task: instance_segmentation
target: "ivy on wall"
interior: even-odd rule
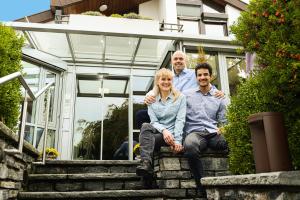
[[[258,112],[265,112],[272,111],[284,113],[285,125],[287,129],[289,146],[294,169],[300,169],[300,81],[299,75],[300,67],[300,53],[299,49],[300,45],[300,1],[284,0],[252,0],[248,6],[247,11],[241,13],[241,15],[236,24],[231,27],[231,31],[236,35],[236,42],[243,45],[242,52],[255,52],[257,55],[257,65],[258,71],[254,73],[238,87],[236,95],[232,97],[231,104],[228,108],[228,119],[229,123],[226,127],[226,138],[230,147],[230,153],[229,157],[230,169],[233,173],[237,174],[254,173],[254,164],[252,152],[251,136],[247,120],[248,115]]]
[[[7,27],[0,23],[0,78],[10,74],[21,70],[21,60],[22,54],[21,49],[24,41],[22,37],[18,37],[14,30],[11,28]],[[18,121],[19,113],[19,107],[21,99],[20,86],[19,82],[16,79],[9,82],[0,85],[0,121],[4,122],[8,127],[14,130],[16,125]]]

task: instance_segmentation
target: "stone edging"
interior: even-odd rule
[[[14,146],[16,148],[18,148],[18,135],[16,134],[11,130],[4,124],[1,121],[0,124],[0,137],[7,139],[8,139],[10,144]],[[40,155],[39,154],[38,150],[34,148],[31,144],[24,140],[23,152],[24,151],[25,151],[35,158],[36,158]]]
[[[216,177],[211,177],[203,178],[201,179],[201,183],[205,186],[209,187],[218,186],[240,185],[248,186],[255,185],[264,185],[273,186],[277,185],[284,186],[300,186],[300,171],[282,171],[278,172],[262,173],[257,174],[239,175],[228,176]]]

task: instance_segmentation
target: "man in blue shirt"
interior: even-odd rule
[[[222,135],[219,127],[226,123],[227,121],[225,117],[227,102],[225,98],[215,98],[214,95],[217,90],[210,85],[212,70],[211,66],[207,63],[201,63],[196,66],[195,70],[196,78],[199,84],[198,88],[183,91],[187,100],[186,121],[184,130],[185,134],[185,139],[183,143],[185,154],[188,158],[191,171],[193,174],[198,188],[200,192],[204,191],[199,180],[203,177],[203,169],[200,154],[208,147],[217,150],[227,150],[227,143]]]

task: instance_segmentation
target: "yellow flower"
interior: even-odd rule
[[[59,152],[54,148],[47,148],[46,151],[46,155],[50,155],[56,158],[57,157],[59,156]]]
[[[139,154],[139,152],[140,144],[138,143],[134,146],[133,151],[134,154]]]

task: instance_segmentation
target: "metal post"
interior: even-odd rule
[[[101,104],[101,131],[100,135],[101,133],[100,138],[100,160],[104,159],[103,158],[103,131],[104,123],[103,125],[104,121],[103,118],[104,100],[104,95],[103,80],[103,75],[100,75],[101,87],[101,95],[102,99]]]
[[[25,88],[24,100],[22,112],[22,116],[21,127],[19,139],[19,148],[18,146],[19,153],[22,153],[24,140],[24,135],[26,122],[27,110],[27,104],[28,106],[27,97],[27,91]]]
[[[49,112],[50,106],[51,92],[51,88],[47,91],[46,95],[47,94],[46,112],[45,125],[44,134],[43,149],[43,161],[42,159],[43,164],[45,164],[46,154],[46,147],[47,143],[46,145],[47,140],[48,124]]]
[[[131,66],[130,72],[130,76],[129,83],[128,88],[129,86],[129,92],[128,109],[128,123],[129,123],[128,127],[129,131],[128,136],[128,142],[129,148],[128,146],[129,152],[129,160],[133,160],[133,95],[132,88],[133,84],[132,83],[133,79],[132,70],[133,70]]]

